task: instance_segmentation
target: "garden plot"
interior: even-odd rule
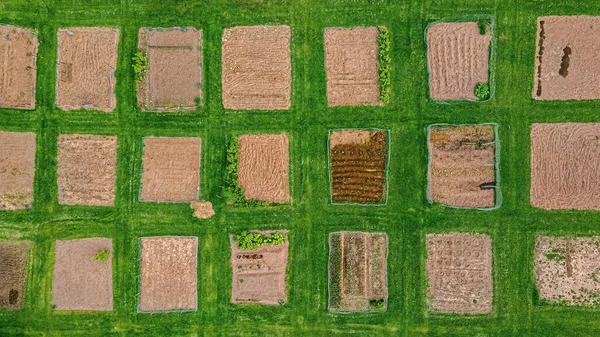
[[[55,250],[54,277],[52,287],[52,304],[56,310],[84,310],[113,311],[112,244],[112,239],[104,238],[87,238],[72,240],[57,240]]]
[[[495,206],[496,172],[495,168],[497,164],[495,160],[496,143],[494,125],[431,125],[429,129],[429,144],[430,156],[428,180],[429,178],[428,197],[431,202],[435,202],[454,207],[471,208],[490,208]]]
[[[332,130],[330,134],[330,166],[332,203],[339,203],[349,202],[354,203],[385,203],[387,198],[387,191],[388,139],[388,131],[382,130]]]
[[[115,198],[116,168],[117,136],[104,136],[72,134],[70,135],[60,135],[58,139],[58,198],[59,204],[101,206],[113,206]]]
[[[26,133],[8,132],[0,131],[0,210],[9,210],[26,209],[31,207],[33,202],[33,188],[35,169],[36,135],[30,132]]]
[[[600,16],[547,16],[538,18],[537,27],[537,33],[533,98],[539,100],[563,100],[574,99],[579,100],[600,98],[600,61],[597,56],[600,48]]]
[[[145,76],[145,80],[138,82],[137,98],[139,107],[144,111],[170,111],[195,110],[197,105],[200,105],[202,98],[202,32],[192,27],[162,29],[144,28],[139,29],[138,48],[147,56],[148,66]]]
[[[36,104],[36,64],[38,45],[37,35],[35,31],[14,26],[0,26],[0,68],[0,107],[16,108],[23,109],[34,109]]]
[[[223,104],[226,109],[250,109],[273,110],[285,110],[290,108],[291,86],[290,31],[290,26],[245,26],[225,29],[222,38],[222,94]]]
[[[447,234],[427,234],[426,243],[428,255],[427,260],[427,271],[429,283],[428,292],[428,298],[431,310],[441,312],[466,313],[488,313],[492,311],[493,284],[492,279],[492,257],[491,240],[488,235],[460,233],[451,233]]]
[[[329,312],[384,311],[387,307],[387,266],[388,244],[386,233],[338,232],[329,234]]]
[[[108,112],[112,112],[116,106],[115,89],[116,80],[115,76],[119,38],[119,29],[100,27],[81,27],[79,28],[63,28],[58,30],[58,53],[56,95],[56,105],[63,110],[87,109]]]
[[[185,310],[197,311],[197,237],[147,237],[141,239],[141,289],[138,309],[142,312]]]
[[[23,303],[24,293],[27,275],[28,257],[32,244],[30,241],[20,241],[16,242],[0,242],[0,309],[7,310],[17,310],[23,308]]]
[[[144,141],[144,152],[141,197],[141,201],[153,201],[184,202],[197,200],[199,196],[199,178],[201,143],[201,138],[168,138],[146,137]]]
[[[600,124],[592,123],[562,123],[560,124],[533,124],[531,132],[531,186],[530,197],[532,206],[548,209],[575,209],[582,210],[591,209],[600,210],[600,204],[600,142]]]

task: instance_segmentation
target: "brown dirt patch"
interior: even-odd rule
[[[547,16],[538,18],[537,27],[536,53],[535,62],[536,66],[534,79],[533,98],[537,100],[563,100],[574,99],[579,100],[600,98],[600,62],[597,55],[597,51],[600,47],[600,16]]]
[[[35,31],[10,25],[4,26],[0,25],[0,107],[16,108],[23,109],[35,109],[36,101],[36,64],[38,45],[38,39]]]
[[[8,132],[0,131],[0,210],[11,210],[31,208],[33,201],[33,188],[35,168],[36,135],[33,133],[28,133]]]
[[[212,203],[208,201],[195,201],[190,203],[191,207],[194,211],[194,216],[197,218],[202,219],[206,219],[212,217],[215,213],[212,206]]]
[[[431,201],[454,207],[479,208],[490,208],[495,206],[495,134],[493,125],[462,125],[458,126],[448,125],[433,126],[430,127],[429,144],[430,153],[429,170],[429,197]]]
[[[146,137],[144,141],[144,150],[141,201],[157,201],[180,202],[197,200],[199,196],[199,177],[201,142],[201,138],[168,138]]]
[[[350,130],[334,131],[330,134],[330,156],[332,191],[332,202],[377,203],[384,201],[387,182],[386,174],[388,150],[387,141],[387,131]]]
[[[270,235],[276,232],[281,232],[287,238],[284,244],[273,246],[262,246],[255,250],[240,250],[237,243],[233,242],[234,235],[230,235],[230,244],[232,252],[231,258],[232,270],[232,303],[256,303],[272,305],[284,304],[287,300],[286,289],[286,272],[288,257],[289,242],[287,239],[288,230],[280,230],[276,231],[250,231],[260,233],[264,235]]]
[[[141,287],[139,311],[197,310],[197,237],[148,237],[141,239]]]
[[[442,312],[465,313],[488,313],[492,311],[493,284],[492,279],[492,255],[491,240],[488,235],[460,233],[451,233],[447,234],[427,234],[426,241],[428,254],[427,261],[427,270],[429,283],[428,292],[429,303],[432,310]]]
[[[24,293],[27,275],[28,258],[29,252],[33,244],[28,241],[20,241],[16,242],[0,242],[0,309],[7,310],[17,310],[23,308]]]
[[[286,133],[281,134],[267,135],[243,135],[238,137],[239,149],[238,180],[240,187],[244,188],[246,199],[254,199],[272,202],[288,202],[290,198],[289,191],[289,151],[288,138]]]
[[[548,209],[577,209],[581,210],[590,209],[600,210],[600,162],[600,124],[590,123],[562,123],[558,124],[533,124],[531,132],[531,186],[530,197],[532,206]]]
[[[63,28],[58,30],[58,55],[56,93],[56,103],[59,108],[66,110],[86,109],[112,112],[116,105],[116,97],[114,92],[116,81],[115,76],[119,38],[120,33],[118,29],[101,27],[81,27],[79,28]]]
[[[379,83],[378,44],[378,30],[375,26],[365,28],[327,28],[324,33],[325,49],[325,62],[327,77],[328,106],[374,104],[378,104],[380,96]]]
[[[290,37],[291,31],[289,26],[242,26],[225,29],[222,38],[222,94],[223,104],[226,109],[251,109],[274,110],[286,110],[290,108],[291,82]]]
[[[88,310],[113,311],[112,244],[112,239],[104,238],[87,238],[72,240],[56,240],[54,275],[52,289],[52,302],[56,310]],[[95,259],[94,255],[104,250],[109,250],[112,254],[106,263]]]
[[[431,98],[438,100],[453,100],[464,99],[477,100],[474,91],[477,82],[488,83],[489,61],[489,46],[492,38],[489,29],[485,35],[480,34],[477,22],[456,22],[454,23],[436,23],[431,25],[427,31],[428,49],[428,70],[430,74],[429,86]]]
[[[116,165],[117,137],[111,136],[104,136],[72,134],[70,135],[60,135],[58,141],[58,198],[59,204],[76,205],[107,206],[113,206],[115,197]]]
[[[196,110],[195,99],[202,100],[202,32],[192,27],[187,27],[183,30],[178,27],[165,29],[140,28],[139,33],[138,48],[145,51],[149,62],[146,80],[138,86],[137,96],[138,100],[138,106],[143,110],[166,111]]]

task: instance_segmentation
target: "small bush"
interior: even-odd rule
[[[490,98],[490,89],[489,84],[479,82],[475,87],[474,93],[478,100],[486,100]]]
[[[477,21],[478,26],[480,34],[484,36],[487,32],[488,28],[491,24],[491,19],[489,18],[482,18]]]
[[[384,310],[385,308],[385,299],[370,299],[369,301],[369,305],[370,309],[375,310]]]
[[[102,250],[94,255],[93,257],[94,259],[102,262],[105,263],[109,261],[110,253],[110,251],[108,250]]]
[[[385,104],[389,104],[390,100],[391,84],[391,79],[390,75],[391,65],[390,48],[391,44],[389,31],[386,27],[380,26],[378,28],[378,51],[379,73],[380,95],[380,101]]]
[[[239,148],[239,143],[238,139],[234,137],[228,144],[227,153],[226,180],[225,197],[227,201],[235,206],[249,207],[264,206],[270,205],[270,202],[253,199],[246,199],[244,189],[239,186],[238,181]]]
[[[147,71],[148,69],[148,59],[145,51],[141,50],[139,50],[135,55],[133,58],[134,63],[133,64],[133,68],[136,76],[136,80],[137,82],[141,82],[145,80]]]
[[[266,236],[260,233],[244,231],[239,235],[234,236],[234,242],[238,242],[240,250],[255,250],[262,246],[272,246],[284,244],[286,240],[284,236],[281,232],[275,232],[270,236]]]

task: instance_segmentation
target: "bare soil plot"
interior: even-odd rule
[[[23,303],[24,293],[27,275],[28,257],[32,244],[30,241],[20,241],[16,242],[0,242],[0,309],[7,310],[17,310],[23,308]]]
[[[590,123],[562,123],[558,124],[533,124],[531,132],[531,184],[530,197],[532,206],[548,209],[577,209],[581,210],[590,209],[600,210],[600,147],[600,124]]]
[[[109,136],[71,134],[69,135],[60,135],[58,139],[58,198],[59,204],[101,206],[113,206],[115,197],[116,165],[117,137]]]
[[[33,188],[35,169],[36,135],[29,132],[25,133],[0,131],[0,210],[8,210],[25,209],[30,208],[33,202]]]
[[[139,307],[139,311],[150,311],[197,310],[197,237],[147,237],[141,239],[141,289]]]
[[[271,305],[282,305],[287,301],[286,288],[286,272],[288,257],[289,242],[287,239],[288,230],[279,230],[277,231],[254,231],[268,236],[276,232],[282,233],[286,238],[286,242],[282,244],[273,246],[262,246],[255,250],[241,250],[238,243],[234,242],[234,235],[230,235],[230,244],[232,252],[231,258],[232,272],[232,303],[257,303]]]
[[[208,201],[193,201],[190,205],[194,212],[194,216],[197,218],[202,219],[207,219],[213,216],[215,213],[213,209],[212,203]]]
[[[461,233],[451,233],[447,234],[427,234],[426,243],[428,253],[427,262],[427,270],[429,283],[428,292],[428,297],[431,310],[441,312],[466,313],[488,313],[492,311],[493,284],[492,279],[492,257],[491,240],[488,235]]]
[[[378,27],[359,27],[357,28],[327,28],[324,33],[325,53],[325,62],[327,77],[327,93],[329,106],[347,105],[378,104],[380,98],[378,52]]]
[[[0,25],[0,107],[16,108],[23,109],[34,109],[36,104],[36,64],[38,45],[38,40],[36,32],[30,29],[7,25],[7,26]]]
[[[251,109],[274,110],[285,110],[290,108],[291,82],[290,37],[291,31],[289,26],[242,26],[225,29],[222,38],[222,94],[223,104],[226,109]]]
[[[85,238],[87,239],[64,240],[56,240],[54,274],[52,289],[52,302],[56,310],[86,310],[113,311],[112,244],[112,239],[104,238]],[[106,250],[110,251],[110,256],[107,261],[101,261],[93,257],[98,253]]]
[[[448,206],[470,208],[490,208],[495,206],[496,175],[495,168],[495,134],[493,125],[431,125],[429,129],[429,147],[430,153],[428,198],[433,202],[437,202]]]
[[[387,264],[388,244],[387,233],[338,232],[329,234],[329,311],[336,312],[379,311],[385,310],[387,306]]]
[[[246,135],[238,136],[239,146],[238,181],[240,186],[245,189],[245,198],[273,202],[287,202],[290,200],[289,185],[289,152],[288,137],[284,132],[280,134]]]
[[[139,84],[137,94],[138,104],[142,110],[165,111],[195,110],[197,102],[200,103],[202,99],[202,32],[192,27],[177,28],[164,29],[140,28],[138,38],[138,49],[145,51],[148,61],[148,70],[146,74],[146,80]]]
[[[537,29],[535,67],[533,98],[539,100],[563,100],[574,99],[579,100],[600,98],[600,61],[597,54],[600,47],[600,16],[547,16],[538,18]]]
[[[102,27],[79,27],[77,28],[63,28],[58,30],[58,55],[56,93],[56,105],[63,110],[87,109],[108,112],[112,112],[117,104],[114,91],[116,82],[115,76],[118,46],[120,33],[118,29]]]
[[[197,200],[199,196],[199,177],[201,142],[201,138],[169,138],[147,137],[144,141],[144,151],[142,181],[141,200],[146,201],[157,201],[180,202]]]
[[[340,130],[330,132],[330,161],[332,202],[374,203],[385,202],[387,183],[388,144],[388,132],[381,130]]]
[[[489,28],[485,34],[481,34],[477,22],[454,22],[452,23],[436,23],[431,25],[427,31],[428,53],[428,69],[430,77],[429,81],[431,98],[438,100],[454,100],[463,99],[478,100],[473,91],[478,82],[488,83],[489,67],[489,48],[492,37]]]

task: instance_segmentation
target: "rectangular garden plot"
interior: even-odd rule
[[[36,32],[32,30],[8,25],[6,26],[0,25],[0,71],[0,107],[16,108],[23,109],[34,109],[36,104],[36,64],[38,45],[38,41]]]
[[[160,29],[152,28],[143,28],[139,29],[138,48],[147,57],[148,65],[144,80],[138,82],[137,95],[139,107],[144,111],[170,111],[195,110],[197,105],[201,105],[202,95],[202,32],[192,27]]]
[[[33,190],[35,167],[36,137],[35,133],[29,133],[8,132],[0,131],[0,210],[13,210],[30,208],[33,202]]]
[[[484,124],[486,125],[430,125],[429,130],[429,175],[428,198],[430,202],[436,202],[448,206],[466,208],[491,208],[495,206],[497,189],[496,182],[496,169],[497,164],[495,155],[496,147],[495,129],[494,125]]]
[[[451,233],[447,234],[428,234],[426,239],[427,253],[428,295],[430,310],[441,312],[464,313],[489,313],[492,309],[493,286],[492,279],[492,257],[491,240],[488,235],[461,233]]]
[[[330,312],[384,311],[387,307],[387,265],[388,243],[386,233],[338,232],[329,234],[329,299],[328,304]]]
[[[27,275],[28,259],[29,252],[32,245],[30,241],[21,241],[17,242],[0,242],[0,309],[7,310],[17,310],[23,308],[23,303],[24,293]]]
[[[117,104],[114,91],[116,82],[115,75],[117,59],[117,49],[119,41],[119,30],[105,27],[83,27],[81,28],[63,28],[58,30],[58,53],[56,95],[56,105],[64,110],[88,109],[112,112]]]

